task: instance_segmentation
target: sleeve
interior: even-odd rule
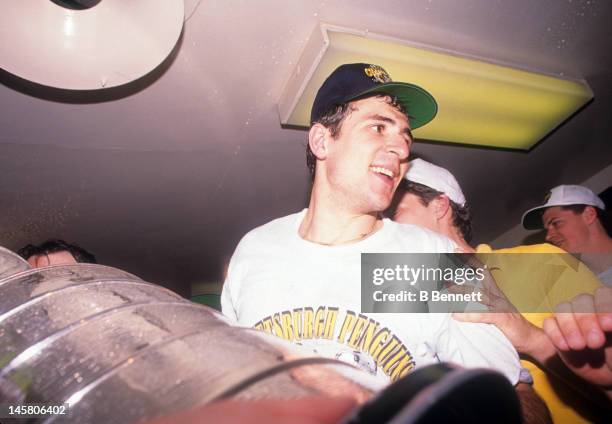
[[[438,237],[436,251],[440,253],[455,253],[458,247],[458,246],[454,241],[449,238],[445,236],[440,234],[436,234]]]
[[[501,331],[491,324],[467,323],[454,321],[448,313],[446,320],[434,336],[437,355],[440,361],[454,363],[467,368],[486,368],[495,370],[505,375],[513,385],[525,381],[524,372],[520,363],[518,353]]]
[[[446,243],[447,243],[446,249],[449,249],[446,251],[454,253],[457,251],[458,247],[458,246],[455,242],[450,239],[447,239]]]
[[[242,251],[243,241],[241,241],[233,254],[229,264],[226,278],[222,288],[221,299],[221,309],[223,314],[235,324],[239,323],[239,307],[240,291],[243,278],[243,274],[242,270],[243,266]]]
[[[238,317],[237,312],[235,308],[230,286],[231,286],[230,277],[228,272],[228,276],[225,281],[223,287],[221,295],[221,310],[224,315],[231,320],[232,323],[236,324],[238,321]]]

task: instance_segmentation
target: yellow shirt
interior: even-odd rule
[[[553,311],[555,305],[565,302],[582,293],[592,294],[601,284],[597,278],[583,263],[569,255],[563,250],[549,244],[538,244],[502,249],[493,251],[489,245],[478,245],[476,253],[546,253],[559,255],[547,255],[544,265],[540,259],[533,261],[522,259],[517,255],[482,255],[480,259],[486,262],[499,287],[514,305],[520,305],[519,310],[542,311],[531,313],[521,313],[529,322],[541,328],[544,320],[553,314],[544,311]],[[534,388],[547,404],[556,423],[566,423],[589,422],[580,414],[579,410],[571,405],[571,395],[562,386],[551,379],[536,364],[522,359],[522,365],[530,371],[534,379]]]

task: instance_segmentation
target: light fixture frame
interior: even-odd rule
[[[307,128],[310,109],[317,89],[334,69],[343,63],[362,62],[378,64],[387,70],[394,80],[414,83],[429,91],[438,101],[439,113],[432,123],[414,131],[416,137],[435,141],[519,150],[528,150],[579,110],[593,98],[593,93],[585,79],[567,77],[517,65],[471,55],[374,33],[320,22],[311,34],[285,86],[278,103],[278,109],[281,125],[290,128]],[[416,80],[400,64],[409,64],[416,57],[425,62],[424,69],[431,65],[432,75],[430,79],[419,74]],[[369,53],[375,48],[381,48],[384,54],[376,56]],[[477,91],[479,90],[490,95],[488,99]],[[489,92],[489,86],[496,88],[497,92]],[[453,74],[458,82],[453,85]],[[465,81],[477,81],[469,85]]]

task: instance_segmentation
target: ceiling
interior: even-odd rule
[[[192,283],[218,281],[237,242],[249,230],[272,219],[304,208],[308,197],[309,181],[305,161],[306,132],[280,128],[276,103],[301,51],[319,21],[369,31],[564,76],[587,79],[595,95],[594,100],[528,152],[505,151],[418,141],[413,152],[455,172],[473,208],[477,242],[492,241],[516,225],[523,211],[539,202],[548,188],[561,183],[581,183],[611,165],[612,153],[612,2],[591,0],[448,0],[374,1],[185,0],[186,22],[180,40],[170,57],[151,73],[128,85],[95,92],[72,92],[38,86],[0,72],[0,244],[12,249],[55,237],[76,243],[95,253],[101,263],[119,267],[188,296]]]

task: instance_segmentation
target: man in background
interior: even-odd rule
[[[97,263],[95,256],[91,253],[80,247],[74,244],[71,244],[59,239],[52,239],[44,242],[39,245],[35,245],[29,244],[19,250],[17,253],[27,261],[32,267],[36,268],[54,265],[62,265],[78,263]]]
[[[610,219],[603,201],[588,188],[577,185],[561,185],[554,188],[546,195],[544,204],[533,208],[524,213],[521,221],[525,229],[532,230],[545,228],[546,232],[546,241],[570,253],[581,253],[580,258],[598,277],[605,284],[612,287],[612,238],[609,234]]]
[[[456,179],[448,170],[418,158],[409,162],[408,172],[400,184],[393,201],[387,213],[396,222],[418,225],[444,235],[454,241],[462,252],[475,252],[469,244],[472,237],[472,228],[471,213],[465,197]]]

